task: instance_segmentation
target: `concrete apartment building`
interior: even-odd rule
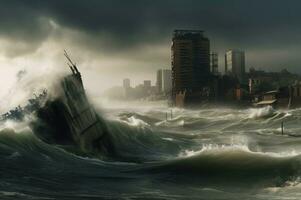
[[[185,98],[185,103],[190,104],[196,103],[200,102],[202,96],[207,94],[206,89],[211,76],[210,67],[210,43],[208,38],[204,36],[203,31],[195,30],[175,30],[173,34],[171,51],[172,53],[172,98],[175,105],[183,103],[177,102],[182,98],[177,97],[177,95]],[[203,94],[205,90],[205,94]]]
[[[238,79],[240,83],[244,82],[245,76],[245,55],[244,51],[236,50],[230,50],[226,52],[225,57],[225,74],[228,75],[235,77]]]

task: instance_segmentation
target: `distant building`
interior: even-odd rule
[[[128,99],[130,96],[131,87],[130,84],[130,79],[127,78],[123,80],[123,94],[124,98]]]
[[[126,78],[128,79],[124,79],[123,82],[123,88],[130,88],[131,87],[130,84],[130,79]]]
[[[266,72],[262,70],[257,70],[253,67],[249,69],[249,73],[247,75],[249,79],[249,90],[250,94],[257,95],[261,93],[279,89],[280,88],[287,87],[287,86],[295,84],[295,81],[301,81],[301,79],[300,75],[291,73],[284,69],[279,72]]]
[[[158,93],[162,93],[162,70],[161,69],[157,71],[157,75],[156,82],[157,91]]]
[[[271,88],[271,84],[273,81],[273,79],[271,77],[267,76],[257,76],[259,77],[255,77],[249,78],[248,85],[249,89],[249,93],[252,94],[260,92],[265,92],[274,88]]]
[[[240,82],[243,82],[245,77],[245,54],[243,51],[235,50],[230,50],[226,52],[225,57],[225,72],[228,76],[229,75],[236,77]]]
[[[170,93],[172,88],[172,71],[167,69],[163,69],[165,70],[162,70],[162,91],[165,93]]]
[[[177,95],[183,95],[185,99],[185,104],[190,104],[199,103],[204,95],[202,95],[202,91],[207,91],[208,83],[211,77],[210,68],[210,43],[208,38],[203,35],[203,31],[193,30],[175,30],[173,34],[171,52],[172,50],[172,98],[174,103],[176,104]]]
[[[269,91],[256,96],[255,97],[254,101],[254,105],[260,107],[269,105],[274,107],[275,108],[284,108],[286,109],[297,108],[301,106],[301,84],[299,81],[295,81],[295,83],[294,84],[283,87],[281,87],[276,90]]]
[[[157,85],[157,90],[159,93],[163,93],[167,94],[171,92],[172,86],[172,71],[168,69],[161,69],[157,71],[157,80],[156,87]]]
[[[211,52],[210,55],[210,70],[213,75],[218,75],[218,54],[215,52]]]
[[[144,88],[148,88],[147,89],[151,88],[151,81],[149,80],[144,80],[144,85],[143,83]]]

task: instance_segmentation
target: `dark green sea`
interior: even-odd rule
[[[191,110],[173,108],[173,118],[166,121],[166,112],[170,113],[170,109],[162,103],[148,105],[142,102],[135,104],[108,106],[102,104],[99,114],[105,119],[119,158],[100,158],[79,155],[58,145],[44,143],[37,137],[38,133],[32,131],[28,123],[36,118],[30,117],[23,122],[7,121],[1,124],[0,139],[0,199],[132,199],[221,199],[226,200],[256,199],[260,200],[273,199],[301,199],[301,186],[300,182],[301,168],[301,109],[291,110],[275,110],[270,107],[257,109],[203,108]],[[284,135],[281,134],[280,123],[284,121]]]

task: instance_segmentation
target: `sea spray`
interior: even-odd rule
[[[269,117],[274,115],[276,111],[270,106],[265,106],[267,107],[259,108],[255,108],[249,109],[249,118],[253,119]]]
[[[129,125],[131,126],[142,127],[150,127],[150,125],[142,120],[140,119],[138,119],[134,116],[132,116],[126,119],[128,120],[124,121]]]
[[[285,128],[287,132],[300,130],[295,125],[301,115],[299,110],[289,111],[291,115],[277,117],[260,114],[253,118],[250,117],[250,109],[243,110],[221,109],[211,109],[192,111],[188,110],[174,111],[175,116],[168,126],[161,126],[156,124],[163,112],[158,109],[151,112],[146,108],[129,114],[123,110],[110,110],[110,120],[104,119],[116,150],[117,156],[102,158],[89,154],[81,154],[57,144],[47,144],[35,136],[38,132],[29,130],[29,121],[39,121],[39,118],[32,118],[24,124],[25,130],[21,123],[8,123],[7,126],[16,130],[10,131],[4,131],[0,138],[1,180],[3,184],[0,189],[7,192],[16,191],[39,198],[61,198],[58,192],[74,199],[85,197],[89,194],[96,198],[123,198],[124,196],[139,199],[141,190],[149,194],[150,198],[156,197],[173,199],[178,197],[182,199],[195,193],[198,197],[209,193],[213,197],[229,197],[233,193],[243,198],[250,193],[269,198],[273,198],[274,193],[265,193],[267,188],[281,188],[281,191],[294,190],[290,195],[295,196],[299,195],[297,188],[300,182],[301,156],[300,139],[287,136],[281,136],[274,131],[279,127],[279,120],[286,120]],[[185,126],[176,123],[181,120],[185,120]],[[0,193],[1,197],[6,198],[4,193]],[[39,193],[33,192],[40,187]],[[257,134],[259,130],[264,130],[261,134]],[[226,120],[223,116],[229,116]],[[48,130],[39,129],[43,132]]]

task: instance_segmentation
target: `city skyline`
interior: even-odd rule
[[[170,69],[170,47],[172,31],[176,29],[200,29],[205,31],[211,42],[211,50],[218,53],[219,67],[220,72],[224,71],[224,53],[229,49],[243,49],[246,53],[246,70],[253,67],[269,71],[279,71],[284,68],[294,72],[301,73],[299,66],[301,59],[298,54],[300,46],[300,32],[298,24],[299,8],[301,3],[297,1],[289,1],[297,6],[291,6],[281,1],[254,1],[250,2],[234,1],[230,4],[225,1],[204,1],[200,2],[188,1],[168,1],[149,3],[141,1],[137,2],[107,1],[72,1],[72,6],[66,6],[66,2],[58,1],[45,1],[37,3],[31,0],[26,3],[19,1],[3,1],[0,8],[1,13],[0,24],[2,28],[0,32],[0,62],[1,66],[0,73],[5,75],[0,84],[12,85],[11,81],[20,70],[35,71],[45,73],[49,70],[67,70],[61,63],[65,61],[62,53],[63,49],[68,49],[82,69],[82,73],[87,77],[87,83],[92,94],[97,94],[99,90],[104,90],[116,84],[125,77],[131,78],[132,82],[138,83],[146,79],[155,80],[151,73],[161,68]],[[87,15],[86,19],[80,16]],[[97,87],[93,85],[100,85],[103,87]],[[4,12],[8,9],[12,12]],[[133,8],[136,12],[131,12]],[[121,15],[125,17],[115,17]]]

